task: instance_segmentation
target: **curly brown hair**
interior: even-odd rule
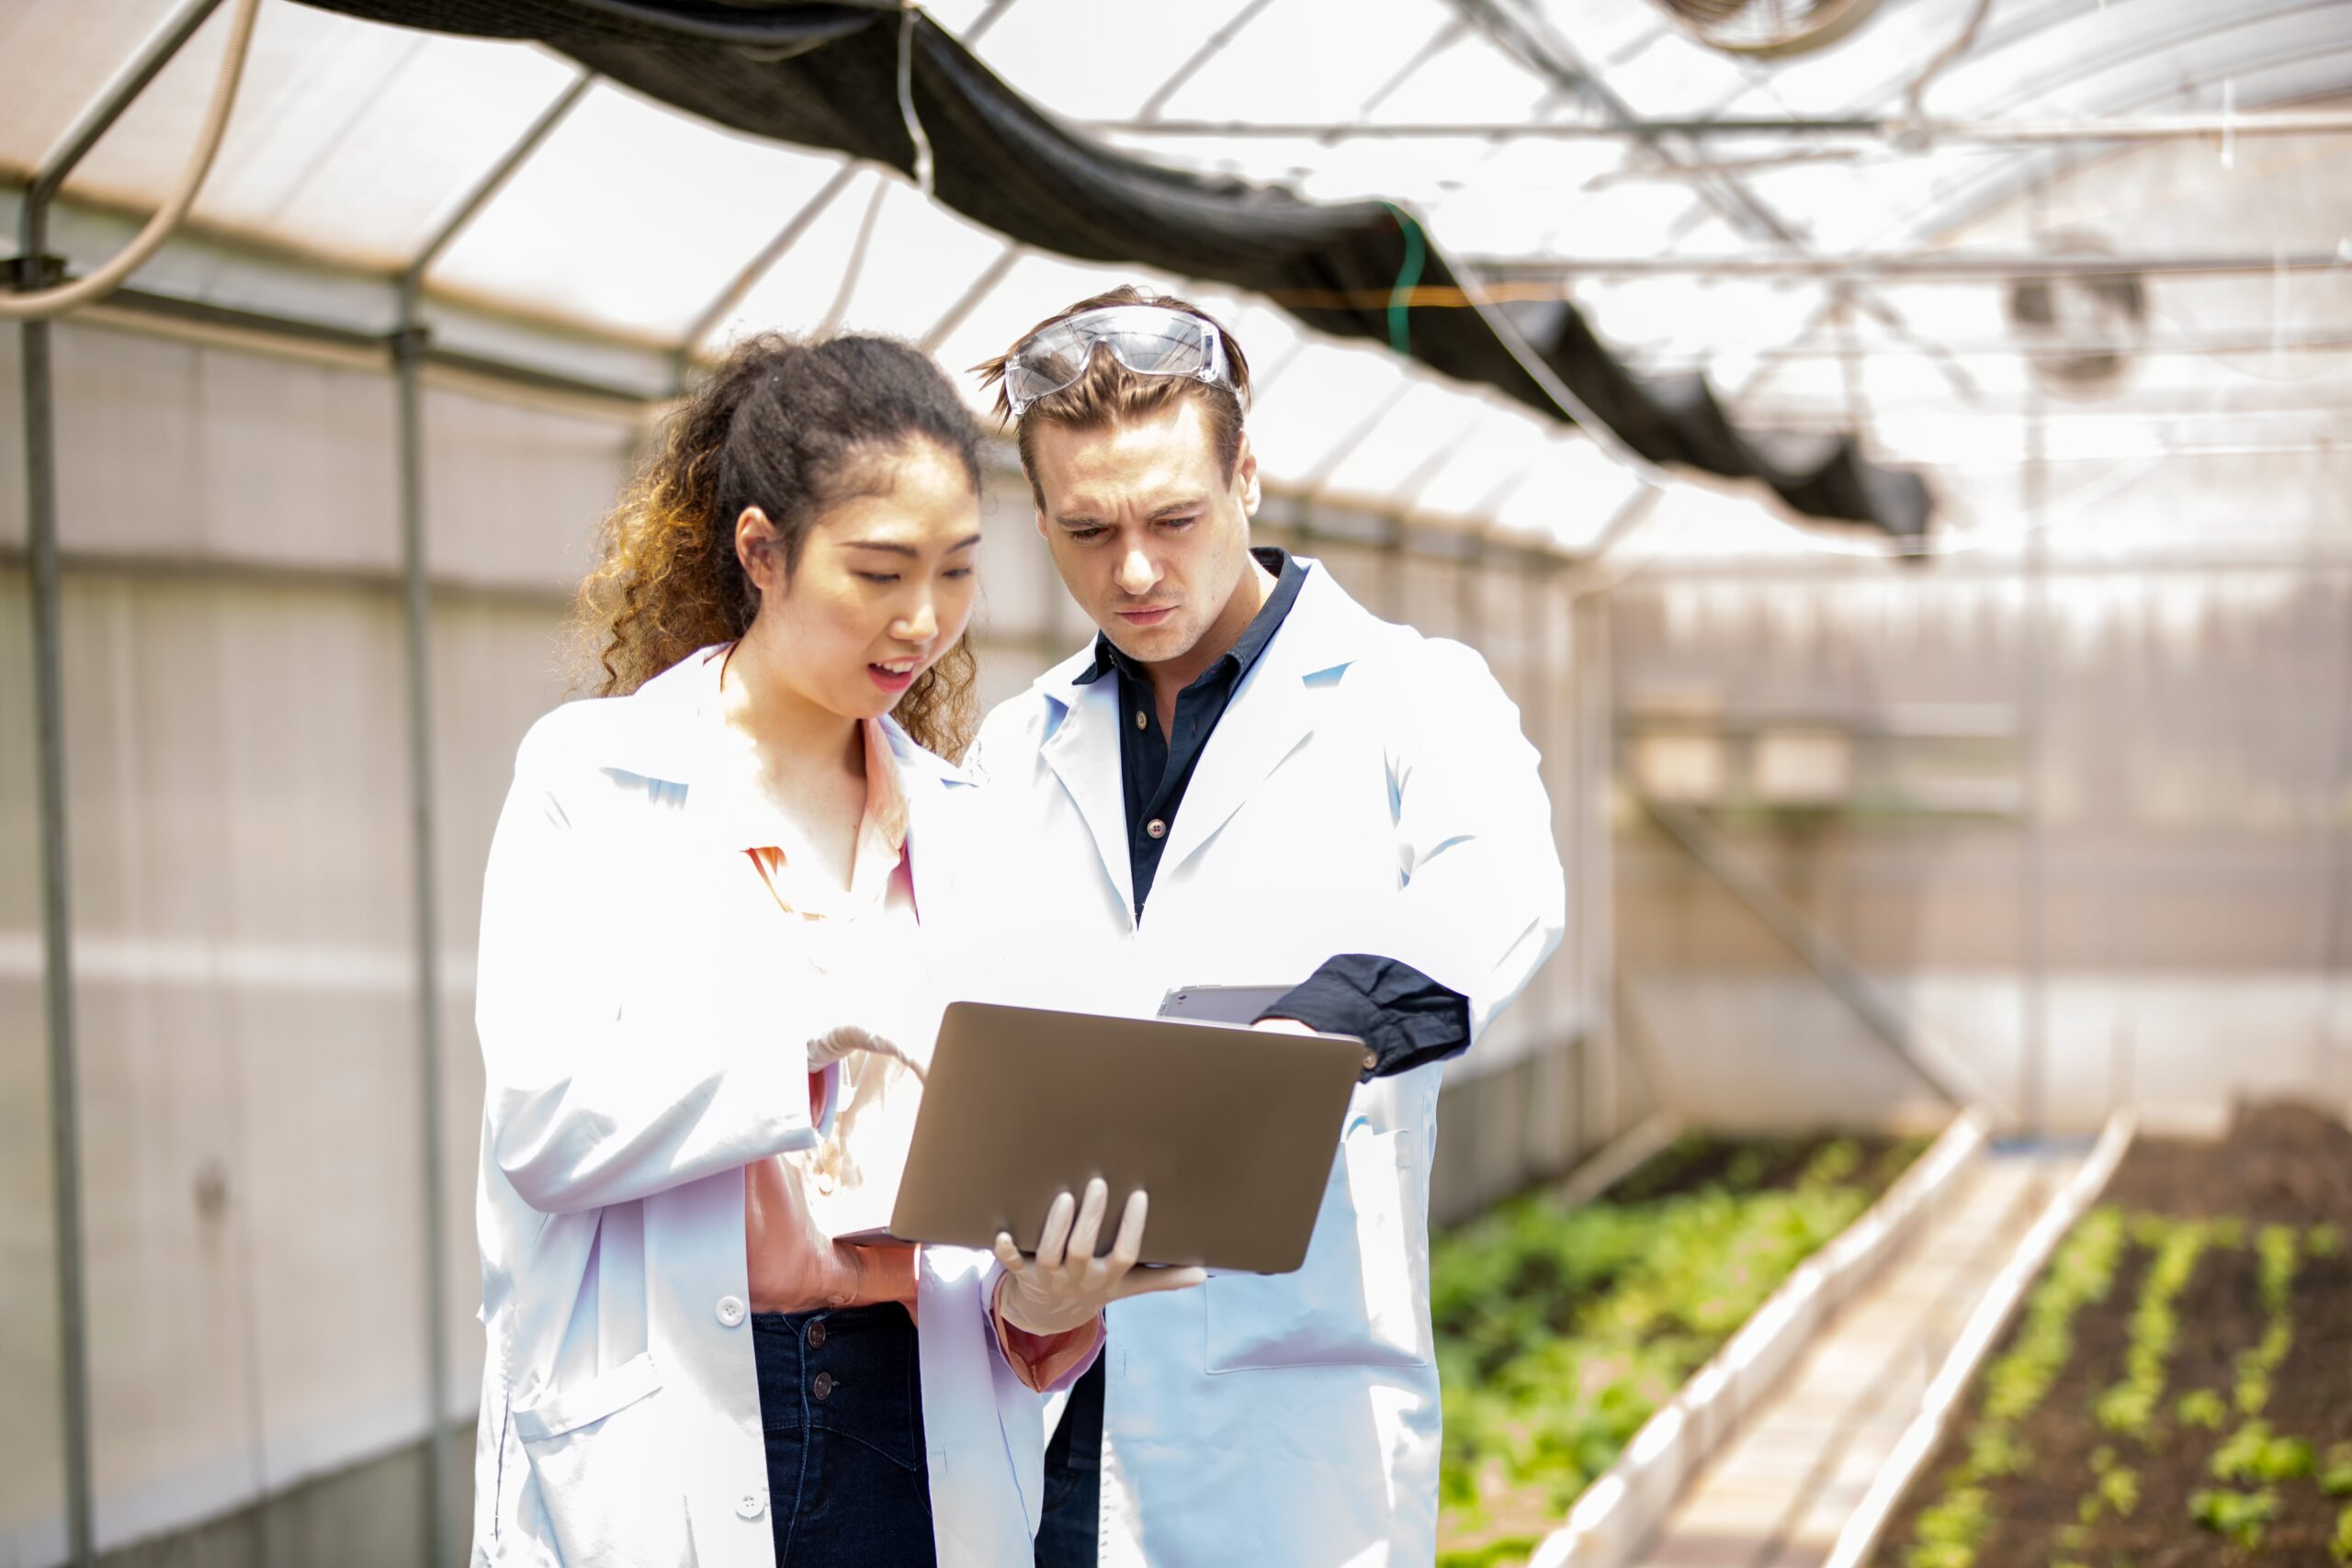
[[[741,341],[665,421],[660,441],[600,528],[597,563],[580,586],[573,619],[584,675],[599,695],[626,695],[698,649],[741,637],[756,615],[760,597],[735,553],[734,523],[747,506],[760,506],[781,535],[787,571],[797,567],[810,531],[826,509],[855,495],[888,492],[892,454],[926,440],[960,461],[976,492],[980,485],[978,424],[940,367],[918,348],[894,340],[856,334],[808,341],[768,333]],[[944,756],[961,755],[977,716],[977,660],[961,638],[901,696],[892,714],[917,742]]]

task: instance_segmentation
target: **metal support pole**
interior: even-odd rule
[[[2312,1093],[2324,1103],[2332,1098],[2346,1112],[2352,1113],[2352,1092],[2340,1069],[2342,1043],[2336,1023],[2346,967],[2346,826],[2337,813],[2329,829],[2324,913],[2319,954],[2320,1004],[2316,1046],[2319,1058],[2312,1076]],[[2335,671],[2335,737],[2323,799],[2338,799],[2347,782],[2347,759],[2352,759],[2352,621],[2340,614],[2334,617],[2340,637],[2332,662]],[[2343,592],[2334,585],[2319,585],[2317,591],[2335,602]]]
[[[2324,137],[2352,130],[2352,116],[2339,111],[2266,111],[2244,115],[2122,116],[2087,118],[1932,120],[1918,124],[1884,117],[1712,116],[1670,118],[1608,117],[1588,120],[1438,121],[1325,121],[1170,119],[1146,117],[1078,121],[1077,129],[1093,135],[1236,141],[1634,141],[1653,142],[1661,138],[1842,139],[1890,155],[1923,155],[1951,145],[2023,146],[2062,144],[2108,144],[2240,137]]]
[[[1564,728],[1558,697],[1558,646],[1547,613],[1557,601],[1558,579],[1555,573],[1506,565],[1502,570],[1516,581],[1521,623],[1518,648],[1523,728],[1530,742],[1539,750],[1539,770],[1557,779],[1562,750],[1556,739]],[[1567,1060],[1571,1038],[1562,1024],[1560,974],[1539,975],[1531,997],[1523,997],[1519,1006],[1536,1005],[1531,1026],[1534,1040],[1528,1095],[1526,1143],[1530,1170],[1549,1177],[1566,1169],[1573,1159],[1574,1140],[1561,1135],[1571,1104],[1561,1066]],[[1563,855],[1571,888],[1579,886],[1580,869],[1570,855]]]
[[[78,1120],[77,1043],[73,971],[56,468],[54,390],[51,324],[35,321],[19,326],[35,710],[37,811],[39,825],[60,1366],[61,1438],[63,1451],[67,1550],[73,1568],[87,1568],[96,1562],[89,1355]],[[16,288],[29,292],[48,283],[47,208],[74,169],[222,1],[186,0],[96,97],[45,158],[22,199]]]
[[[406,323],[393,344],[398,396],[401,533],[408,710],[419,1076],[425,1244],[424,1275],[428,1430],[427,1516],[431,1531],[424,1559],[429,1568],[456,1568],[463,1561],[457,1519],[456,1447],[444,1407],[452,1362],[446,1315],[448,1274],[444,1221],[441,1033],[433,712],[431,691],[431,604],[424,563],[424,465],[420,374],[425,333]]]
[[[2290,254],[2211,251],[2112,255],[2068,255],[2026,251],[2000,252],[1926,251],[1752,256],[1589,256],[1569,261],[1471,258],[1464,264],[1477,269],[1490,297],[1500,299],[1568,299],[1571,284],[1586,280],[1665,277],[1789,282],[2007,286],[2018,278],[2216,277],[2339,272],[2347,265],[2338,252],[2313,250]],[[1453,304],[1450,295],[1435,294],[1430,304]]]
[[[2047,753],[2049,591],[2046,531],[2046,421],[2040,391],[2029,389],[2023,501],[2027,528],[2019,674],[2022,832],[2019,898],[2021,963],[2018,1117],[2025,1134],[2037,1141],[2047,1133],[2048,932]]]
[[[1576,943],[1579,1000],[1585,1011],[1585,1141],[1591,1148],[1605,1145],[1617,1133],[1616,1061],[1613,841],[1611,806],[1613,784],[1613,699],[1611,669],[1611,596],[1605,589],[1589,593],[1572,588],[1569,594],[1570,682],[1576,775],[1572,850],[1577,884]]]
[[[590,90],[596,77],[584,72],[550,103],[476,186],[413,260],[400,279],[398,327],[391,344],[397,390],[400,507],[410,781],[424,1247],[424,1290],[427,1360],[426,1568],[459,1568],[465,1553],[458,1512],[457,1447],[445,1407],[452,1368],[446,1307],[449,1285],[443,1173],[443,1093],[434,709],[432,696],[432,602],[426,570],[424,463],[421,375],[430,336],[420,317],[424,276],[458,234],[489,204]]]
[[[54,410],[49,322],[27,321],[20,328],[20,341],[36,720],[37,780],[57,1289],[62,1436],[65,1472],[67,1539],[71,1562],[80,1568],[95,1563],[90,1405],[76,1082],[76,1040],[72,973],[59,562],[55,485]],[[26,259],[19,282],[28,283],[39,276],[38,251]]]
[[[1836,942],[1774,886],[1770,877],[1722,838],[1706,819],[1690,807],[1643,797],[1643,807],[1681,849],[1789,947],[1869,1031],[1934,1089],[1959,1106],[1994,1102],[1962,1064],[1918,1034]]]

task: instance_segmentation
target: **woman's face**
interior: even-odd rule
[[[871,491],[829,507],[813,521],[797,566],[786,575],[781,539],[763,515],[748,509],[738,525],[738,549],[763,598],[752,632],[775,651],[775,666],[799,697],[845,718],[871,718],[888,713],[922,672],[955,646],[965,631],[975,598],[979,500],[962,463],[932,442],[919,439],[872,458],[882,479]]]

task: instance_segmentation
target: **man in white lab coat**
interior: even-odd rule
[[[1566,897],[1537,761],[1510,703],[1476,651],[1373,617],[1311,560],[1249,547],[1260,484],[1246,430],[1247,360],[1222,327],[1193,307],[1126,288],[1071,306],[983,369],[1017,428],[1041,532],[1067,588],[1101,629],[1094,642],[989,715],[972,758],[987,838],[1005,855],[1006,926],[1026,956],[1008,987],[1042,1005],[1148,1016],[1171,987],[1216,984],[1287,987],[1260,1024],[1358,1034],[1368,1050],[1306,1264],[1289,1276],[1232,1276],[1113,1306],[1105,1358],[1072,1394],[1050,1444],[1039,1568],[1093,1563],[1209,1568],[1429,1563],[1435,1553],[1440,1413],[1428,1307],[1427,1202],[1442,1061],[1466,1049],[1558,943]],[[1235,1084],[1236,1136],[1249,1136],[1249,1084]]]

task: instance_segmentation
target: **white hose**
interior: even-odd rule
[[[31,293],[0,295],[0,321],[42,321],[59,316],[112,292],[167,240],[186,216],[209,172],[221,142],[241,80],[261,0],[239,0],[221,68],[194,156],[166,202],[122,251],[94,273],[68,284]]]

